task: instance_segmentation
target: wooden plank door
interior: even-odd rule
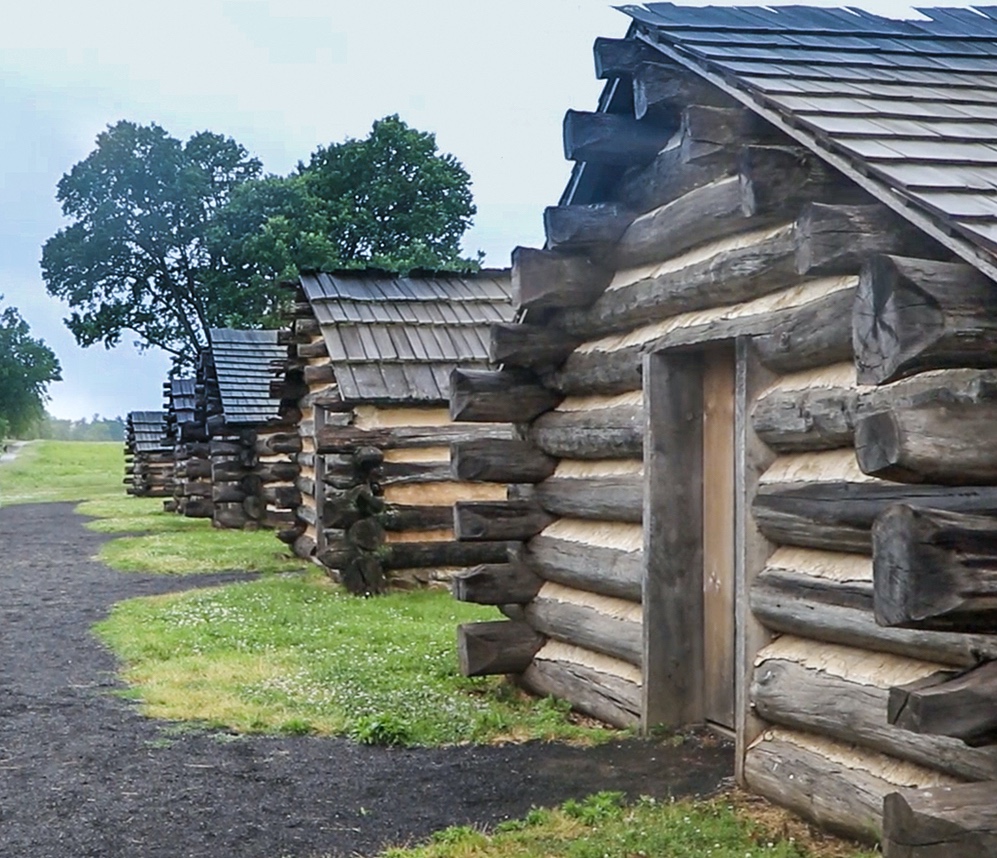
[[[704,353],[703,382],[703,464],[703,591],[704,623],[704,713],[706,720],[731,729],[735,726],[735,427],[735,364],[733,348],[716,348]]]

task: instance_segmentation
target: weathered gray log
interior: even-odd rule
[[[491,325],[489,355],[491,363],[530,368],[557,365],[581,343],[580,338],[552,325],[540,325],[505,323]]]
[[[563,122],[563,142],[565,159],[573,161],[598,163],[603,165],[627,167],[651,161],[665,145],[678,123],[662,124],[639,120],[625,114],[597,113],[573,110],[567,110]]]
[[[431,482],[445,482],[452,479],[450,462],[387,462],[377,468],[373,475],[377,483],[383,486],[426,483]]]
[[[281,509],[293,509],[301,504],[301,493],[299,489],[292,485],[270,485],[262,487],[261,496],[266,503]]]
[[[542,481],[553,474],[556,466],[556,460],[540,451],[531,442],[516,440],[486,440],[452,443],[450,454],[450,465],[454,479],[466,481],[483,481],[503,483],[534,483]]]
[[[997,485],[997,445],[982,443],[997,423],[997,401],[957,402],[946,401],[945,391],[941,389],[938,402],[914,406],[899,404],[888,409],[859,417],[855,426],[855,445],[858,462],[863,472],[883,479],[908,483],[932,483],[950,485]]]
[[[747,143],[780,142],[786,138],[776,128],[753,111],[735,103],[732,98],[711,85],[705,84],[709,91],[719,93],[719,97],[713,100],[712,104],[704,100],[686,101],[682,114],[682,132],[685,139],[725,146],[739,146]]]
[[[377,518],[367,517],[361,519],[350,526],[347,531],[347,539],[348,543],[365,551],[374,551],[384,542],[385,530]]]
[[[247,454],[248,448],[246,444],[240,439],[224,438],[226,439],[213,439],[209,445],[210,456],[213,458],[220,457],[231,457],[240,458]]]
[[[456,368],[450,376],[450,416],[452,420],[464,422],[496,422],[500,423],[527,422],[558,404],[562,398],[559,394],[542,386],[533,374],[523,371],[503,371],[471,370]]]
[[[933,630],[990,633],[997,633],[997,518],[931,509],[918,509],[902,503],[889,508],[877,519],[873,529],[875,608],[877,620],[884,625]]]
[[[241,503],[246,497],[246,493],[239,482],[234,482],[220,483],[216,482],[211,484],[211,498],[216,503]]]
[[[316,548],[315,540],[311,537],[304,533],[296,538],[292,546],[293,553],[298,557],[304,559],[309,559],[314,556]]]
[[[757,435],[772,449],[781,453],[824,450],[853,446],[855,413],[858,407],[859,395],[855,389],[840,387],[816,387],[797,390],[775,390],[759,398],[751,413],[752,426]]]
[[[990,487],[905,486],[877,482],[854,483],[836,481],[805,484],[764,484],[754,499],[752,512],[759,527],[768,538],[777,543],[868,554],[872,552],[872,524],[891,505],[902,503],[920,508],[929,507],[953,511],[997,515],[997,489]]]
[[[522,562],[495,564],[483,564],[467,570],[456,573],[451,580],[452,595],[459,601],[495,605],[527,603],[534,598],[544,582]]]
[[[272,434],[261,434],[257,436],[255,447],[256,452],[261,455],[290,454],[301,452],[302,448],[302,438],[295,433],[274,433]]]
[[[621,39],[596,37],[593,47],[596,79],[605,80],[616,77],[632,77],[637,67],[642,63],[652,61],[660,55],[644,42],[636,39]]]
[[[250,522],[250,518],[246,513],[241,503],[216,503],[214,507],[213,517],[213,524],[217,527],[232,529],[241,529],[247,526]]]
[[[508,621],[493,621],[458,625],[457,636],[459,665],[461,674],[468,677],[498,674],[521,673],[526,669],[543,643],[543,637],[525,623]]]
[[[368,445],[379,447],[386,450],[426,447],[435,447],[458,441],[482,438],[509,438],[514,436],[512,427],[507,425],[481,426],[472,427],[449,424],[437,426],[420,426],[362,429],[355,427],[323,427],[316,432],[316,445],[319,453],[350,453],[359,446]]]
[[[354,595],[365,596],[377,595],[384,592],[387,587],[387,580],[380,560],[376,555],[368,553],[359,553],[353,557],[343,567],[340,575],[341,581],[348,591]]]
[[[925,234],[881,204],[863,205],[832,205],[820,203],[811,203],[805,206],[796,226],[797,252],[796,257],[798,273],[809,277],[832,275],[858,275],[864,263],[877,254],[891,254],[906,255],[919,252],[937,254],[944,252],[940,246],[935,247]]]
[[[660,118],[663,123],[669,120],[676,125],[681,110],[690,104],[728,106],[736,104],[733,98],[710,84],[694,73],[675,64],[663,63],[659,60],[641,64],[631,73],[633,82],[634,115],[638,120],[650,115]]]
[[[516,306],[533,308],[587,306],[610,284],[613,274],[610,268],[581,253],[568,253],[523,247],[516,247],[512,253],[512,290]]]
[[[184,504],[183,513],[185,517],[198,518],[212,518],[214,505],[207,497],[186,497]]]
[[[816,823],[830,832],[869,843],[877,842],[881,829],[883,798],[896,788],[895,784],[861,768],[847,766],[810,748],[791,741],[790,736],[775,732],[747,750],[743,773],[750,789]]]
[[[194,497],[211,498],[213,494],[212,482],[191,481],[183,483],[182,491],[184,496],[189,497]]]
[[[914,736],[906,728],[887,721],[888,702],[891,696],[890,690],[786,659],[772,656],[760,662],[755,669],[750,690],[751,703],[757,714],[770,723],[797,728],[812,734],[825,735],[964,778],[977,779],[997,779],[997,749],[975,750],[954,739],[940,736]]]
[[[643,477],[639,474],[626,474],[585,478],[551,478],[537,485],[534,497],[543,508],[557,516],[599,520],[640,523],[643,515]]]
[[[884,858],[952,858],[957,855],[978,858],[995,858],[997,852],[997,783],[991,782],[958,785],[941,785],[919,790],[909,789],[888,794],[884,800],[883,812],[882,847]]]
[[[537,448],[550,456],[562,458],[585,459],[640,458],[643,448],[643,408],[639,405],[618,405],[613,407],[581,411],[549,411],[537,417],[529,427],[528,437]]]
[[[386,544],[387,551],[384,560],[385,569],[425,568],[440,567],[467,567],[487,563],[499,563],[507,560],[511,551],[519,546],[519,542],[392,542]]]
[[[997,662],[991,661],[958,675],[947,672],[940,672],[918,681],[889,689],[888,722],[912,733],[951,737],[959,740],[971,747],[997,745]]]
[[[298,358],[305,359],[329,357],[329,354],[324,339],[320,339],[305,343],[298,343],[294,349]]]
[[[883,627],[877,624],[872,609],[870,588],[854,583],[840,584],[821,578],[766,569],[757,578],[750,591],[750,606],[757,618],[774,631],[879,652],[887,652],[931,662],[960,667],[972,666],[982,658],[997,658],[997,636],[921,631]]]
[[[726,318],[717,318],[697,324],[676,328],[653,340],[608,351],[595,350],[575,351],[558,370],[543,376],[545,384],[568,395],[613,394],[641,389],[641,363],[644,354],[669,349],[700,346],[709,343],[751,336],[760,358],[766,367],[776,372],[785,373],[836,363],[851,357],[851,334],[850,315],[856,288],[845,286],[821,295],[803,304],[774,311]]]
[[[583,205],[548,206],[543,213],[547,248],[553,250],[571,251],[604,248],[615,243],[635,216],[635,212],[619,203],[612,202]]]
[[[793,231],[788,227],[778,233],[760,238],[753,244],[720,252],[709,259],[641,280],[633,284],[604,292],[589,308],[566,310],[559,320],[566,330],[580,337],[591,338],[662,320],[689,311],[750,300],[792,285],[796,282]]]
[[[581,663],[548,658],[534,659],[520,679],[520,683],[528,690],[540,696],[553,696],[571,703],[572,708],[616,726],[625,728],[638,726],[640,718],[640,686],[624,676],[597,670]]]
[[[315,497],[315,493],[316,487],[315,480],[310,477],[298,475],[293,481],[296,488],[304,495],[311,497]]]
[[[880,384],[925,370],[952,367],[997,367],[997,286],[968,264],[939,262],[895,256],[879,256],[869,261],[863,268],[854,310],[854,342],[859,382]]]
[[[460,541],[475,541],[528,540],[554,521],[555,517],[547,513],[538,504],[528,501],[485,502],[467,501],[457,501],[453,509],[453,527],[456,538]]]
[[[211,475],[211,463],[208,459],[192,458],[187,460],[186,467],[186,477],[191,480],[200,479],[210,479]]]
[[[277,530],[282,530],[294,526],[297,520],[296,511],[291,509],[281,510],[268,509],[265,509],[260,520],[261,525],[267,528]]]
[[[640,601],[643,566],[641,551],[626,551],[576,542],[540,534],[529,542],[524,560],[541,578],[578,589],[635,601]]]
[[[453,520],[452,506],[439,506],[401,505],[391,504],[381,517],[386,530],[393,532],[447,530],[452,528]]]
[[[336,382],[334,369],[332,363],[323,363],[325,364],[307,365],[303,368],[303,378],[305,383],[309,385],[332,384]]]
[[[609,655],[640,667],[642,655],[642,635],[640,618],[627,618],[604,612],[592,606],[546,597],[543,590],[525,606],[526,618],[531,627],[551,638]]]

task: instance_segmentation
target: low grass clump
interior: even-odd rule
[[[82,502],[76,508],[77,513],[95,518],[85,525],[88,529],[105,533],[163,533],[184,532],[210,526],[209,520],[189,518],[173,513],[164,512],[162,498],[138,498],[121,493],[119,496],[99,498]]]
[[[403,592],[365,600],[349,596],[315,571],[178,594],[129,600],[116,606],[96,631],[124,662],[124,677],[147,715],[161,719],[191,721],[239,732],[341,734],[372,744],[430,745],[538,738],[596,742],[621,733],[574,722],[562,704],[531,698],[493,678],[467,679],[458,674],[454,639],[456,624],[495,617],[493,609],[458,602],[442,591]]]
[[[737,800],[727,797],[706,801],[658,801],[646,797],[626,806],[621,793],[600,793],[580,801],[571,801],[554,810],[533,809],[523,820],[502,823],[490,834],[464,825],[437,832],[428,844],[419,847],[389,849],[382,858],[582,858],[643,858],[650,855],[665,858],[871,858],[875,854],[842,841],[812,833],[805,826],[780,813],[785,822],[774,826],[767,820],[755,820]]]
[[[34,441],[23,446],[14,460],[0,464],[0,504],[7,505],[30,503],[69,501],[124,496],[124,446],[119,442],[88,442]]]

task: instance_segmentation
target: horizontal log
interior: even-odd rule
[[[722,249],[707,258],[673,270],[651,275],[632,284],[605,291],[586,309],[567,309],[558,319],[567,331],[580,337],[592,338],[665,319],[686,312],[750,300],[795,284],[798,280],[795,270],[795,245],[792,229],[788,226],[780,230],[759,232],[756,239],[745,245]]]
[[[522,686],[540,696],[552,696],[569,702],[574,709],[622,729],[639,725],[641,706],[641,687],[639,673],[630,664],[603,656],[594,656],[574,647],[548,643],[537,655],[519,680]]]
[[[571,590],[561,585],[547,583],[525,607],[526,621],[535,629],[548,637],[620,659],[639,667],[642,659],[642,635],[639,605],[628,601]]]
[[[889,508],[877,519],[873,529],[875,607],[877,620],[884,625],[931,630],[991,633],[997,632],[997,518],[926,508],[919,509],[902,503]]]
[[[302,451],[302,438],[296,433],[273,433],[271,434],[261,434],[257,436],[254,447],[257,454],[261,455],[294,454]]]
[[[940,672],[926,678],[904,685],[892,687],[889,694],[888,723],[917,734],[951,737],[974,747],[997,744],[997,662],[991,661],[957,676],[947,672]]]
[[[829,386],[789,390],[776,390],[763,394],[754,405],[751,414],[752,427],[761,440],[776,452],[787,453],[835,449],[853,446],[854,439],[854,423],[859,401],[859,392],[853,388],[838,386]]]
[[[491,325],[490,336],[489,358],[493,364],[530,368],[557,365],[580,344],[581,339],[551,325],[538,325],[507,323]]]
[[[924,233],[883,205],[833,205],[821,203],[809,203],[804,208],[796,224],[797,260],[797,273],[811,277],[846,274],[857,275],[868,260],[877,254],[893,254],[906,255],[920,252],[943,253],[941,246],[934,246]]]
[[[498,424],[493,426],[464,426],[456,424],[438,426],[418,426],[366,429],[352,427],[324,427],[317,430],[315,442],[319,453],[349,453],[361,446],[374,446],[385,450],[427,447],[435,447],[452,442],[485,438],[513,438],[512,426]]]
[[[522,371],[503,371],[467,370],[456,368],[450,377],[450,416],[453,421],[470,422],[525,423],[557,405],[563,399],[559,394],[546,388],[530,373]],[[452,440],[473,440],[473,432],[469,438]]]
[[[997,285],[966,263],[950,263],[896,256],[877,256],[863,267],[854,312],[854,342],[859,382],[870,384],[883,384],[921,371],[950,367],[997,367]]]
[[[641,63],[651,61],[660,55],[644,42],[636,39],[621,39],[598,37],[594,41],[593,51],[596,79],[603,80],[618,77],[632,77],[636,69]]]
[[[918,631],[883,627],[877,624],[872,609],[870,587],[852,582],[842,584],[826,579],[775,569],[765,569],[757,578],[749,593],[750,607],[757,619],[773,631],[876,652],[884,652],[929,662],[960,667],[972,666],[982,658],[997,658],[997,636]]]
[[[951,485],[997,485],[997,447],[982,442],[997,421],[997,401],[959,402],[946,401],[943,390],[937,402],[915,406],[896,405],[888,409],[859,417],[855,427],[855,443],[858,462],[863,472],[883,479],[908,483],[931,483]]]
[[[553,522],[554,518],[535,503],[527,501],[485,502],[459,501],[453,507],[453,527],[456,538],[460,541],[475,541],[528,540]]]
[[[188,480],[205,479],[211,479],[211,462],[206,459],[197,459],[193,458],[186,461],[186,476]]]
[[[453,511],[451,506],[435,506],[403,505],[392,504],[387,508],[382,516],[385,529],[391,532],[428,531],[450,529],[453,523]]]
[[[534,598],[542,585],[542,580],[523,563],[503,563],[499,564],[484,564],[456,573],[451,580],[451,588],[454,598],[460,601],[491,605],[520,604],[528,602]]]
[[[452,479],[450,461],[444,462],[386,462],[375,469],[370,478],[383,487],[394,485],[403,485],[436,482],[446,482]]]
[[[541,578],[574,588],[635,601],[641,600],[643,564],[641,551],[627,551],[540,534],[529,542],[524,560]]]
[[[919,790],[909,789],[888,794],[884,799],[882,849],[885,858],[949,858],[953,856],[972,856],[976,858],[995,858],[997,854],[997,805],[994,801],[997,784],[990,782],[956,785],[941,785]]]
[[[644,414],[642,405],[617,405],[612,407],[578,411],[549,411],[541,415],[528,427],[528,439],[542,452],[552,457],[578,459],[641,458],[643,450]]]
[[[296,486],[290,485],[268,485],[261,488],[261,496],[264,501],[272,506],[282,509],[293,509],[297,507],[301,504],[301,492]]]
[[[297,343],[295,350],[297,357],[301,359],[324,358],[328,357],[329,355],[324,339],[318,339],[305,343]]]
[[[451,444],[450,463],[453,478],[462,481],[487,481],[503,483],[534,483],[542,481],[553,474],[557,463],[554,459],[538,450],[534,445],[526,441],[514,440],[489,440],[485,439]]]
[[[543,638],[525,623],[508,621],[493,621],[458,625],[457,633],[459,666],[461,674],[468,677],[498,674],[521,673],[528,667],[533,657],[543,644]]]
[[[881,834],[883,799],[901,785],[890,779],[890,759],[871,752],[862,752],[840,743],[781,730],[770,730],[747,750],[744,766],[745,781],[749,789],[815,823],[828,832],[874,844]],[[842,762],[842,757],[855,759],[853,766]],[[925,780],[932,775],[926,770],[921,770]]]
[[[639,474],[625,474],[584,478],[551,478],[536,485],[535,500],[547,511],[557,516],[608,521],[641,523],[643,515],[643,477]]]
[[[183,512],[183,516],[193,518],[212,518],[214,505],[210,499],[206,497],[188,497],[184,499]]]
[[[587,306],[610,284],[613,274],[610,268],[581,253],[571,253],[522,247],[516,247],[512,253],[512,289],[515,303],[518,307],[531,308]]]
[[[625,114],[597,113],[573,110],[567,110],[563,122],[563,143],[565,159],[573,161],[596,163],[603,165],[626,167],[649,162],[666,145],[678,122],[660,124],[649,121],[641,121]]]
[[[185,497],[193,497],[212,498],[213,494],[212,482],[188,481],[182,484],[182,492]]]
[[[249,525],[250,519],[241,503],[216,503],[212,518],[214,526],[229,529],[241,529]]]
[[[677,117],[685,113],[690,105],[705,105],[730,107],[736,104],[733,98],[704,80],[698,75],[676,64],[662,63],[660,56],[650,62],[642,63],[632,72],[634,115],[637,120],[655,118],[667,128],[673,128]],[[750,134],[751,128],[744,127],[745,135]]]
[[[906,727],[896,726],[886,718],[891,691],[880,684],[872,684],[859,667],[869,656],[864,651],[813,644],[815,648],[824,647],[823,654],[840,659],[835,664],[856,670],[856,678],[841,675],[842,671],[821,669],[819,655],[813,664],[800,663],[792,657],[768,656],[763,649],[754,670],[750,691],[751,704],[757,714],[768,722],[826,736],[945,772],[953,776],[974,779],[997,779],[997,751],[970,749],[960,742],[946,737],[912,735]],[[785,651],[784,639],[773,649]]]
[[[613,202],[583,205],[579,204],[547,207],[544,212],[544,224],[547,249],[563,251],[597,251],[608,247],[618,240],[635,216],[634,212],[621,204]]]
[[[334,369],[332,363],[325,363],[314,365],[306,365],[303,369],[303,379],[306,384],[310,386],[315,385],[326,385],[335,383],[336,381]]]
[[[246,493],[239,482],[230,483],[217,483],[211,484],[211,498],[216,503],[241,503],[246,497]]]
[[[510,553],[518,548],[519,542],[392,542],[386,544],[385,569],[393,569],[455,567],[468,567],[488,563],[500,563],[508,560]]]
[[[908,486],[875,482],[830,481],[810,483],[762,484],[754,500],[752,510],[757,525],[770,540],[782,544],[863,553],[872,553],[872,524],[891,505],[902,503],[917,507],[929,507],[952,511],[997,515],[997,489],[986,487]]]

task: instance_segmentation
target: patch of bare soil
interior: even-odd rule
[[[118,697],[114,658],[89,631],[114,603],[132,597],[212,585],[245,577],[237,574],[176,578],[118,573],[91,559],[108,536],[87,531],[69,503],[0,508],[0,855],[37,858],[167,858],[273,858],[376,853],[382,846],[415,841],[451,824],[487,825],[523,815],[531,806],[550,805],[605,789],[662,797],[712,794],[732,771],[732,750],[725,742],[696,740],[652,744],[634,740],[591,749],[539,743],[501,746],[403,750],[358,746],[345,740],[308,737],[268,738],[177,732],[139,715],[134,706]]]

